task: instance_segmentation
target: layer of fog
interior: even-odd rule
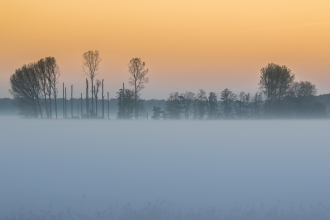
[[[42,210],[50,210],[55,213],[70,207],[77,213],[91,214],[100,211],[124,207],[136,210],[144,210],[150,203],[173,210],[181,210],[188,213],[192,210],[208,210],[211,206],[218,210],[231,210],[238,206],[237,212],[253,207],[257,210],[271,210],[275,207],[285,210],[292,208],[330,207],[330,177],[329,140],[330,121],[188,121],[156,121],[80,120],[31,120],[0,117],[0,171],[1,179],[0,196],[0,216],[28,212],[38,213]]]

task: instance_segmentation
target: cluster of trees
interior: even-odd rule
[[[59,117],[58,116],[57,109],[57,99],[58,91],[56,86],[61,73],[54,57],[47,57],[36,62],[27,64],[16,70],[14,74],[10,78],[11,88],[10,93],[19,101],[18,103],[21,113],[26,116],[31,116],[36,117],[41,116],[42,118],[45,112],[47,118],[52,118],[53,110],[52,104],[54,99],[55,118]]]
[[[260,87],[260,91],[253,94],[242,92],[238,95],[226,88],[218,95],[214,92],[207,93],[202,89],[196,94],[192,92],[187,92],[180,94],[177,92],[169,94],[164,111],[158,106],[153,107],[153,112],[152,119],[196,119],[200,120],[207,119],[241,119],[260,118],[265,117],[270,118],[274,117],[289,118],[312,117],[324,117],[326,114],[325,106],[315,98],[317,90],[315,85],[307,81],[295,82],[295,75],[285,66],[281,66],[272,63],[261,69],[261,74],[259,83]]]
[[[214,92],[207,93],[201,88],[197,94],[191,92],[187,92],[180,94],[177,92],[170,94],[166,102],[165,109],[163,110],[159,107],[155,106],[153,109],[152,119],[183,119],[187,120],[192,119],[197,120],[210,119],[210,120],[223,118],[228,119],[232,119],[237,118],[242,119],[253,118],[257,118],[261,117],[261,110],[263,101],[262,98],[262,94],[258,92],[252,96],[250,93],[241,92],[238,96],[228,89],[226,88],[218,95]]]
[[[310,82],[307,81],[295,82],[295,75],[285,66],[280,66],[272,63],[261,69],[261,73],[259,85],[265,97],[264,110],[267,117],[291,117],[295,118],[304,117],[324,117],[326,114],[326,108],[315,96],[317,92],[316,86]]]
[[[53,118],[53,111],[55,111],[56,118],[58,118],[57,98],[58,94],[57,84],[61,73],[54,57],[47,57],[36,62],[25,65],[15,71],[10,78],[11,89],[10,91],[13,96],[19,103],[20,114],[27,117],[42,117]],[[73,85],[71,85],[71,118],[105,118],[105,111],[104,80],[96,79],[101,59],[98,51],[87,51],[82,56],[82,68],[89,81],[86,77],[86,97],[83,101],[83,94],[80,95],[80,111],[78,111],[78,116],[74,116],[73,111]],[[139,58],[132,58],[128,64],[128,70],[130,74],[129,83],[134,89],[120,89],[117,95],[118,101],[118,119],[126,119],[148,117],[141,99],[141,91],[149,81],[147,74],[149,71],[146,67],[145,63]],[[67,89],[63,82],[63,102],[62,106],[63,118],[68,118],[67,113],[68,109],[67,102]],[[109,93],[107,93],[108,117],[109,119],[109,104],[110,100]],[[102,113],[99,115],[99,99],[101,99],[101,107]],[[86,109],[84,114],[83,105],[84,101]]]
[[[148,113],[146,112],[143,104],[143,100],[141,98],[141,90],[145,88],[145,84],[149,82],[149,79],[146,74],[150,71],[146,67],[144,62],[139,58],[132,58],[128,64],[129,73],[130,73],[129,83],[134,89],[125,89],[124,84],[122,89],[117,92],[118,106],[118,110],[117,119],[132,119],[133,117],[136,119],[141,118],[148,117]]]

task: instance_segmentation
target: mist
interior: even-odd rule
[[[154,121],[92,120],[47,120],[19,119],[15,117],[0,117],[0,134],[1,138],[0,159],[1,186],[0,191],[0,219],[36,219],[41,216],[45,219],[70,219],[73,215],[77,219],[216,219],[220,218],[233,219],[326,219],[330,218],[330,192],[327,188],[330,184],[329,169],[329,142],[328,133],[330,126],[329,120],[249,120],[235,121],[231,120],[211,121]]]

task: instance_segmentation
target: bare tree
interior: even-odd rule
[[[94,95],[93,91],[94,85],[94,79],[97,74],[97,73],[99,66],[100,61],[101,63],[101,59],[99,56],[99,52],[97,51],[87,51],[82,55],[83,61],[83,67],[82,65],[83,70],[88,77],[89,77],[91,81],[92,97],[92,112],[94,109],[93,97]]]
[[[139,58],[132,58],[128,64],[129,72],[131,75],[129,79],[129,81],[130,85],[134,87],[134,103],[135,115],[135,119],[138,119],[138,114],[139,116],[138,109],[138,99],[140,91],[143,89],[145,84],[149,82],[149,78],[145,75],[149,72],[149,70],[145,68],[145,62],[144,62]]]

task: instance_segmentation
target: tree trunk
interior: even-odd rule
[[[104,81],[102,78],[102,117],[104,120]]]
[[[94,89],[94,94],[96,95],[95,98],[96,109],[95,112],[95,116],[97,119],[98,111],[98,99],[97,95],[95,91],[95,86],[93,87]]]
[[[64,103],[65,107],[65,118],[67,118],[67,105],[66,100],[67,102],[67,97],[66,86],[65,89],[65,99]]]
[[[135,98],[134,102],[135,112],[135,119],[137,120],[138,119],[138,115],[137,102],[137,92],[136,81],[135,84],[135,95],[134,100]]]
[[[73,85],[71,85],[71,118],[73,118]]]
[[[86,111],[87,109],[86,113],[86,117],[89,118],[89,104],[88,89],[88,81],[86,77]]]
[[[107,107],[108,113],[108,120],[109,118],[109,109],[110,105],[109,107],[110,102],[109,97],[109,92],[107,92],[107,99],[108,109]]]
[[[49,95],[49,118],[52,118],[52,112],[51,99],[51,92]]]
[[[43,117],[42,110],[39,97],[37,97],[37,101],[40,113],[41,117],[42,119]],[[38,119],[38,115],[37,113],[37,117]]]
[[[55,110],[56,120],[58,118],[57,105],[57,97],[56,90],[55,88],[54,97],[55,106]]]
[[[65,96],[65,91],[64,82],[63,84],[63,118],[65,118],[65,104],[64,100]]]
[[[94,99],[93,101],[94,97],[93,99],[94,95],[94,91],[93,80],[91,80],[92,86],[91,84],[92,88],[91,86],[92,90],[92,112],[95,112],[93,111],[94,109]]]
[[[121,114],[122,118],[126,118],[127,114],[126,112],[125,99],[125,91],[124,82],[123,85],[122,95],[121,99],[123,100],[121,100],[123,104],[123,107],[121,111],[122,111]]]
[[[38,109],[37,108],[38,102],[37,105],[35,99],[37,98],[33,98],[32,103],[31,101],[31,106],[33,109],[35,119],[36,118],[38,118]],[[40,109],[40,105],[38,108]]]
[[[83,103],[82,92],[81,95],[81,118],[83,118]]]

